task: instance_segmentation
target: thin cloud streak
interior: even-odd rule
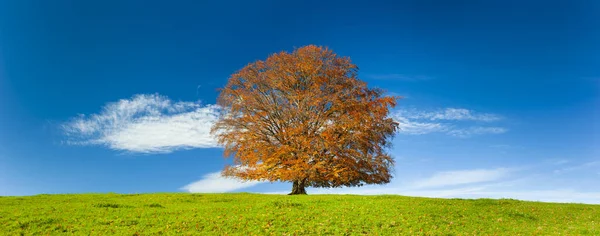
[[[405,117],[397,116],[393,116],[394,120],[399,123],[400,133],[414,135],[419,135],[446,131],[450,128],[446,125],[441,123],[431,122],[420,122],[411,120]]]
[[[554,171],[555,174],[562,174],[575,171],[581,171],[587,169],[589,169],[593,167],[600,166],[600,160],[598,161],[592,161],[577,165],[575,165],[559,169],[555,170]]]
[[[496,181],[504,178],[508,177],[512,170],[505,168],[498,168],[496,169],[480,169],[468,170],[450,171],[440,172],[435,174],[429,178],[421,180],[413,184],[415,188],[435,188],[458,185],[477,183]]]
[[[499,115],[487,113],[480,113],[465,109],[453,108],[447,108],[434,111],[421,111],[413,109],[409,110],[403,109],[394,112],[389,116],[399,123],[400,133],[408,135],[421,135],[433,133],[443,133],[447,135],[462,138],[466,138],[478,135],[491,134],[501,134],[507,132],[508,128],[492,126],[471,125],[477,122],[484,122],[488,123],[498,121],[503,118]]]
[[[457,137],[466,138],[476,135],[489,134],[501,134],[507,132],[507,128],[497,127],[469,127],[471,128],[463,129],[456,129],[448,131],[447,134]]]
[[[411,119],[416,119],[433,120],[431,121],[440,120],[467,121],[476,121],[489,122],[498,121],[503,118],[499,115],[487,113],[479,113],[471,110],[460,108],[446,108],[444,109],[440,109],[433,111],[421,111],[412,109],[410,110],[399,110],[398,115]]]

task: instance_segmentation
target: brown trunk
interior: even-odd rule
[[[295,180],[293,183],[293,185],[292,192],[287,195],[297,195],[302,194],[306,195],[307,194],[305,188],[305,181],[307,180]]]

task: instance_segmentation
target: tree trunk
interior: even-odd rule
[[[306,179],[302,180],[295,180],[293,183],[293,185],[292,192],[287,195],[295,195],[302,194],[306,195],[307,194],[305,188],[305,183]]]

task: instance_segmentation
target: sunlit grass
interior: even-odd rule
[[[27,197],[0,197],[0,235],[41,235],[62,233],[80,235],[151,235],[155,234],[184,235],[209,234],[226,235],[300,235],[313,234],[354,235],[358,234],[403,235],[423,234],[434,235],[600,235],[600,205],[540,203],[511,200],[484,200],[437,199],[394,196],[318,195],[298,196],[247,194],[176,194],[135,194],[131,195],[111,194],[43,195]]]

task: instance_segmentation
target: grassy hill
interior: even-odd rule
[[[397,196],[318,195],[294,196],[247,194],[176,194],[134,194],[130,195],[112,194],[44,195],[26,197],[0,197],[0,235],[42,235],[59,233],[81,235],[152,235],[156,234],[179,235],[215,234],[222,235],[295,235],[318,234],[349,235],[365,234],[378,235],[578,235],[600,235],[600,205],[539,203],[511,200],[494,200],[486,199],[474,200],[421,198]]]

